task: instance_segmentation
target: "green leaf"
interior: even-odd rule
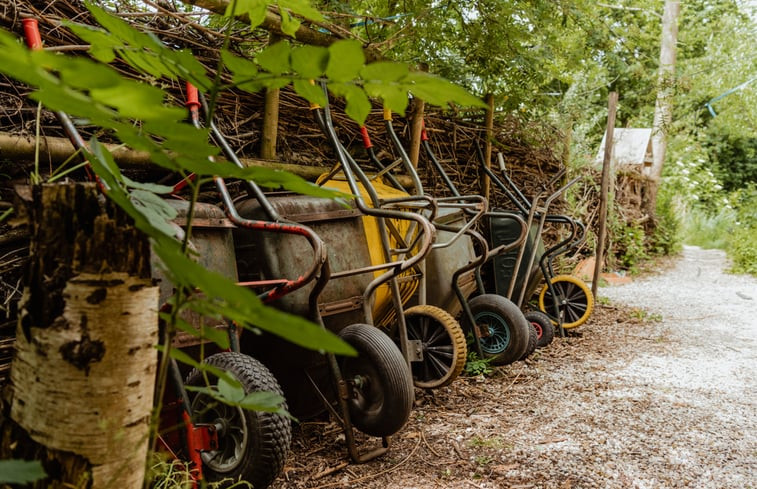
[[[107,105],[118,108],[120,116],[145,120],[157,119],[162,120],[179,120],[185,117],[185,110],[178,107],[167,107],[163,106],[164,91],[146,84],[133,83],[126,85],[122,85],[91,89],[90,93],[93,98]]]
[[[255,411],[274,412],[281,412],[283,411],[281,406],[285,401],[284,397],[274,392],[266,391],[256,391],[248,394],[238,403],[242,408]]]
[[[177,212],[175,208],[167,203],[165,200],[153,192],[141,189],[133,189],[130,194],[132,201],[138,202],[144,206],[149,208],[159,216],[166,220],[171,220],[177,216]]]
[[[345,113],[360,125],[363,125],[371,110],[372,106],[370,101],[362,89],[352,84],[346,84],[330,83],[327,87],[335,94],[344,97],[346,101]]]
[[[351,199],[353,195],[327,189],[309,182],[298,176],[284,171],[262,167],[252,166],[242,171],[246,178],[255,182],[264,187],[275,188],[282,187],[288,190],[305,195],[310,195],[316,197],[332,199]]]
[[[281,19],[281,29],[283,33],[288,35],[294,37],[301,24],[299,20],[291,16],[288,10],[281,7],[279,11]]]
[[[270,73],[277,75],[288,72],[290,69],[289,59],[291,50],[289,42],[285,40],[276,43],[267,47],[258,54],[255,59],[259,66]]]
[[[320,21],[325,20],[320,11],[313,7],[308,0],[278,0],[278,4],[280,8],[285,8],[290,10],[294,13],[311,20]]]
[[[91,3],[86,3],[87,7],[98,22],[105,30],[89,26],[78,25],[64,20],[64,24],[90,43],[93,56],[104,62],[110,62],[116,54],[132,66],[156,78],[164,76],[174,79],[180,78],[190,81],[199,88],[206,90],[213,84],[206,75],[204,66],[187,50],[177,50],[166,47],[154,34],[141,32],[128,23]]]
[[[218,396],[226,402],[236,404],[243,400],[245,396],[245,390],[241,383],[230,373],[227,377],[232,377],[230,378],[218,378]]]
[[[173,190],[173,186],[158,185],[160,184],[138,182],[131,179],[125,176],[123,176],[124,183],[131,188],[138,189],[157,194],[170,194]]]
[[[124,81],[122,77],[114,70],[106,65],[95,63],[88,59],[82,57],[67,59],[65,64],[61,64],[57,67],[63,82],[75,88],[88,89],[104,89],[122,86]],[[82,76],[82,73],[87,73],[87,76]]]
[[[180,316],[175,318],[174,324],[177,329],[196,338],[212,341],[216,345],[223,350],[229,349],[230,343],[228,330],[222,328],[218,328],[202,324],[199,330],[195,325],[194,326]],[[200,299],[190,299],[190,302],[197,304],[203,303]],[[189,308],[198,312],[195,308],[190,306]],[[165,322],[171,318],[164,318]]]
[[[203,324],[201,328],[201,332],[200,337],[211,341],[224,351],[230,348],[230,344],[229,333],[227,329],[221,329]]]
[[[292,49],[291,56],[291,64],[292,70],[298,74],[303,78],[310,79],[314,79],[322,76],[327,67],[329,52],[327,48],[314,46],[304,46]]]
[[[237,79],[242,80],[253,80],[258,74],[257,66],[252,62],[244,58],[235,55],[227,50],[223,50],[221,54],[222,59],[225,66],[234,76],[235,83],[238,83]]]
[[[94,58],[103,63],[111,63],[115,58],[117,54],[113,50],[121,44],[115,38],[103,30],[97,27],[73,23],[64,21],[64,25],[80,38],[90,44],[89,52]]]
[[[360,72],[360,77],[366,81],[374,81],[389,82],[398,81],[409,74],[408,66],[402,63],[381,61],[383,62],[374,62],[363,67]]]
[[[0,483],[7,484],[27,484],[47,477],[47,473],[44,470],[40,461],[31,461],[13,459],[9,460],[0,460]]]
[[[237,402],[221,394],[219,387],[191,386],[184,386],[189,391],[204,394],[214,399],[219,402],[232,406],[237,406],[247,410],[271,412],[292,418],[291,415],[281,405],[286,401],[282,396],[274,392],[262,391],[258,391],[247,394]],[[228,376],[234,381],[233,377]]]
[[[262,24],[265,19],[269,2],[265,0],[236,0],[236,2],[230,1],[225,12],[225,17],[232,17],[246,14],[248,15],[251,28],[254,28]]]
[[[282,88],[290,84],[292,78],[288,77],[261,77],[259,81],[260,85],[265,88],[270,89],[275,89]]]
[[[340,40],[328,47],[329,55],[328,66],[326,70],[326,74],[329,79],[337,82],[354,80],[360,73],[365,61],[365,58],[361,44],[355,40]]]
[[[404,80],[411,83],[410,90],[414,95],[433,105],[443,106],[450,102],[454,102],[464,106],[469,106],[482,108],[486,108],[486,104],[480,98],[473,95],[463,88],[439,77],[431,74],[420,72],[412,72]]]
[[[294,80],[293,85],[294,91],[307,100],[312,104],[323,106],[328,102],[323,91],[317,84],[313,85],[310,81],[300,80]]]
[[[205,372],[218,378],[223,378],[233,382],[233,377],[231,376],[224,370],[206,363],[197,361],[191,356],[182,350],[175,348],[171,348],[169,351],[168,356],[179,362],[194,368],[202,372]],[[156,345],[155,348],[164,355],[166,350],[163,345]],[[194,388],[190,386],[185,386],[186,389],[192,391],[199,391],[203,388]]]
[[[385,106],[403,117],[408,103],[408,94],[406,86],[396,84],[374,83],[364,83],[364,89],[370,96],[379,98],[383,101]]]

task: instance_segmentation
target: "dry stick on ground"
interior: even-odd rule
[[[368,475],[346,481],[342,481],[320,485],[311,489],[322,489],[328,487],[332,487],[345,484],[354,484],[358,482],[369,480],[377,477],[397,470],[409,460],[415,453],[419,447],[422,441],[422,437],[420,435],[416,444],[407,456],[402,460],[390,468]]]

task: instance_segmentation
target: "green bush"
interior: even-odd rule
[[[727,240],[727,251],[733,262],[733,271],[737,273],[747,273],[757,276],[757,186],[752,184],[733,193],[732,199],[736,212],[735,225]]]
[[[652,255],[669,255],[680,251],[681,245],[681,224],[677,207],[673,194],[667,189],[663,188],[658,196],[657,209],[657,222],[652,234],[649,238],[647,248]]]
[[[734,231],[728,241],[728,253],[733,262],[732,271],[736,273],[746,273],[757,276],[757,227],[750,227],[748,228],[739,228]]]
[[[617,266],[630,271],[632,273],[638,273],[637,265],[644,260],[649,258],[645,244],[645,232],[642,226],[637,224],[612,222],[611,226],[611,230],[613,242],[612,247],[614,255],[617,261]]]

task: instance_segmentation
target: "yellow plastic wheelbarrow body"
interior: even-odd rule
[[[396,312],[391,301],[391,293],[389,284],[385,283],[376,290],[373,309],[374,323],[381,327],[388,326],[396,320]],[[381,240],[378,221],[375,217],[363,216],[363,227],[372,265],[387,263]],[[420,278],[417,272],[411,269],[401,274],[398,279],[403,307],[408,302],[418,288]],[[380,199],[402,198],[410,195],[378,181],[373,181],[372,185]],[[353,193],[345,180],[333,178],[322,186],[348,193]],[[391,224],[398,232],[399,236],[406,236],[410,229],[411,223],[406,220],[397,220],[391,219]],[[361,195],[367,204],[371,206],[371,199],[363,184],[358,184]],[[405,248],[404,243],[399,243],[393,233],[389,233],[390,245],[394,248],[398,247]],[[381,275],[385,270],[374,272],[375,276]]]

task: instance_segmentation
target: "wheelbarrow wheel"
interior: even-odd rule
[[[411,370],[415,387],[429,389],[441,387],[449,384],[464,370],[467,354],[467,348],[465,336],[460,325],[451,314],[438,307],[427,305],[420,305],[409,308],[404,312],[409,340],[417,340],[422,343],[423,361],[411,362]]]
[[[226,480],[232,482],[242,480],[248,481],[256,488],[267,488],[278,475],[283,467],[291,442],[291,425],[288,417],[272,412],[253,411],[222,403],[205,393],[190,393],[190,399],[194,422],[216,425],[218,437],[218,450],[202,452],[203,472],[206,479],[212,482]],[[224,352],[207,357],[205,363],[231,373],[242,385],[246,394],[257,392],[272,392],[283,396],[281,388],[273,375],[263,364],[249,356],[233,352]],[[201,371],[194,369],[189,375],[186,382],[187,386],[207,386]],[[211,386],[217,383],[216,376],[207,373]],[[285,402],[281,407],[286,409]]]
[[[536,349],[537,341],[537,333],[536,329],[531,322],[528,322],[529,328],[529,333],[528,342],[526,350],[519,360],[524,360],[533,354]]]
[[[568,329],[577,327],[585,323],[593,312],[594,300],[592,293],[586,283],[576,277],[569,275],[559,275],[552,278],[551,282],[557,296],[558,309],[556,310],[549,287],[545,284],[539,295],[539,309],[550,317],[552,321],[556,326],[559,313],[563,313],[563,328]]]
[[[414,400],[414,392],[411,374],[403,355],[391,339],[378,328],[364,324],[354,324],[343,328],[338,335],[358,352],[358,357],[343,357],[340,362],[342,376],[347,385],[349,397],[348,401],[350,418],[353,426],[364,433],[379,437],[392,435],[401,429],[408,420]]]
[[[520,359],[527,350],[529,338],[529,324],[518,307],[512,302],[504,297],[493,294],[484,294],[473,298],[468,302],[480,337],[481,351],[486,358],[491,358],[491,364],[502,365],[510,364]],[[469,326],[468,330],[473,331]]]
[[[554,326],[550,318],[544,313],[540,311],[527,311],[524,315],[529,322],[530,322],[537,332],[537,339],[536,348],[542,348],[550,344],[554,337]]]

